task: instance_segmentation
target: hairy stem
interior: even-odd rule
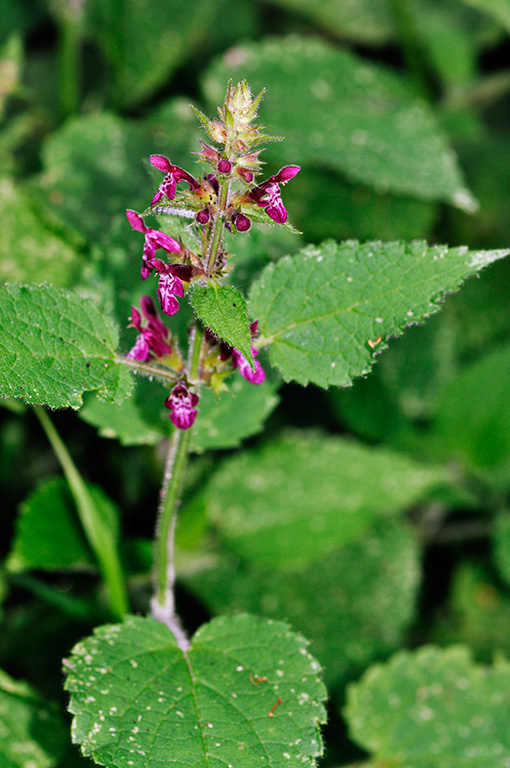
[[[229,201],[231,181],[225,181],[221,187],[219,212],[216,215],[213,226],[211,238],[207,254],[205,268],[206,274],[210,275],[216,260],[221,242],[225,223],[225,216]]]
[[[34,411],[42,426],[66,477],[78,511],[79,518],[88,541],[94,553],[106,586],[111,610],[119,618],[128,613],[129,608],[124,576],[117,550],[115,541],[111,533],[111,527],[97,507],[87,487],[47,413],[41,406],[35,406]]]
[[[180,497],[190,450],[192,427],[186,430],[176,429],[170,441],[156,528],[154,582],[155,594],[151,601],[151,612],[154,617],[168,626],[174,635],[180,648],[184,650],[188,650],[189,642],[175,609],[175,569],[174,560],[175,534]],[[187,368],[189,379],[194,382],[199,376],[199,367],[204,335],[202,329],[198,326],[193,329],[190,345]]]

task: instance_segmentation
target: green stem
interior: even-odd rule
[[[121,617],[129,612],[129,607],[124,577],[116,546],[110,528],[102,518],[87,487],[77,469],[71,457],[47,413],[41,406],[35,406],[34,411],[42,426],[64,472],[77,507],[79,517],[88,541],[95,555],[100,570],[106,585],[111,610],[117,617]]]
[[[63,118],[67,118],[78,113],[80,100],[80,46],[81,40],[79,19],[74,18],[70,12],[63,12],[60,17],[59,38],[59,87],[60,107]]]
[[[225,216],[230,195],[230,188],[231,184],[228,180],[221,187],[219,210],[215,218],[211,240],[207,255],[205,269],[207,275],[210,275],[212,269],[215,263],[219,248],[222,238],[225,221]]]
[[[174,593],[175,579],[174,548],[178,509],[184,477],[190,451],[192,427],[186,430],[176,429],[170,441],[156,530],[154,577],[155,594],[151,601],[151,614],[171,629],[180,648],[187,650],[189,642],[175,609],[175,598]],[[203,329],[196,325],[191,339],[187,369],[190,381],[198,380],[200,359],[204,336]]]

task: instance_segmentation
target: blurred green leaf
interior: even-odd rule
[[[210,70],[204,81],[204,88],[210,105],[221,102],[227,78],[247,79],[254,92],[267,88],[262,109],[272,132],[285,136],[286,140],[268,152],[273,162],[323,165],[343,173],[352,181],[373,185],[379,191],[406,194],[427,200],[443,200],[471,212],[477,205],[465,186],[454,154],[429,107],[417,99],[405,81],[389,69],[371,64],[344,50],[335,49],[322,41],[291,37],[244,45],[230,52]]]
[[[95,40],[101,49],[112,70],[114,84],[113,101],[125,107],[138,104],[168,82],[176,69],[195,54],[206,35],[215,16],[218,0],[199,0],[185,4],[177,0],[167,0],[162,4],[155,4],[150,0],[125,0],[120,7],[115,0],[89,0],[85,5],[85,26],[89,37]]]
[[[13,680],[4,672],[0,670],[0,762],[4,768],[54,768],[63,752],[66,742],[66,731],[63,720],[58,710],[42,698],[26,683]]]
[[[505,27],[508,32],[510,32],[510,0],[462,0],[470,6],[488,14]]]
[[[306,633],[312,644],[312,650],[323,666],[326,681],[331,685],[337,685],[365,668],[367,664],[396,650],[414,615],[420,573],[418,549],[413,535],[400,521],[389,520],[368,531],[363,538],[326,555],[302,572],[287,574],[242,563],[231,557],[220,557],[213,568],[201,570],[184,578],[185,583],[214,613],[238,611],[260,614],[276,619],[286,617],[296,629]]]
[[[0,215],[2,222],[0,233],[0,281],[7,282],[46,280],[60,286],[69,286],[76,282],[83,269],[83,260],[76,250],[59,235],[51,230],[32,207],[28,197],[23,190],[16,186],[13,180],[5,177],[0,180]]]
[[[97,389],[105,399],[120,402],[130,394],[132,387],[131,375],[125,367],[116,362],[115,353],[118,341],[117,329],[109,317],[100,313],[92,302],[51,286],[26,286],[14,284],[0,287],[0,396],[19,397],[29,404],[42,403],[54,408],[65,407],[79,408],[82,404],[82,392]]]
[[[49,570],[63,570],[92,565],[93,561],[77,520],[67,482],[62,477],[51,477],[42,481],[36,489],[20,506],[16,526],[16,532],[6,566],[9,571],[14,572],[34,569]]]
[[[504,406],[510,401],[510,346],[491,352],[463,370],[445,389],[438,405],[437,412],[432,422],[431,437],[434,454],[446,457],[455,457],[470,466],[505,472],[510,468],[510,410]]]
[[[7,40],[10,35],[31,31],[42,18],[42,10],[40,4],[31,0],[2,0],[2,12],[0,15],[0,43]]]
[[[430,635],[432,641],[444,645],[455,643],[465,643],[472,649],[479,661],[490,663],[498,651],[508,654],[510,650],[510,597],[495,581],[485,566],[479,563],[465,558],[454,573],[449,593],[448,604],[441,611]]]
[[[160,428],[154,426],[141,409],[139,403],[132,398],[120,405],[101,401],[96,395],[88,395],[85,400],[85,404],[79,414],[84,421],[96,427],[101,437],[118,439],[123,446],[146,445],[154,445],[165,437],[162,423]]]
[[[200,395],[199,411],[192,437],[192,450],[200,453],[212,449],[221,449],[238,447],[242,440],[261,431],[265,420],[279,402],[274,386],[267,381],[255,385],[247,381],[237,373],[228,383],[229,392],[222,392],[217,397],[211,389],[205,388]]]
[[[240,351],[251,365],[253,365],[253,357],[250,346],[251,336],[246,299],[235,287],[227,285],[191,285],[188,293],[189,299],[195,313],[205,327],[210,329],[216,336]]]
[[[349,385],[354,377],[367,374],[374,363],[374,352],[385,350],[387,337],[400,335],[406,325],[421,321],[439,309],[438,304],[446,292],[456,290],[463,280],[490,263],[508,254],[509,250],[491,251],[470,251],[464,247],[450,249],[445,246],[431,246],[419,241],[408,243],[387,243],[375,242],[363,244],[351,240],[341,244],[327,241],[318,247],[309,246],[294,256],[281,259],[277,264],[267,266],[250,290],[250,306],[253,316],[258,318],[260,334],[270,343],[268,356],[286,381],[294,380],[303,385],[312,382],[322,387]]]
[[[510,732],[508,728],[510,713],[510,664],[501,657],[490,670],[474,663],[468,649],[461,646],[443,649],[427,646],[413,652],[405,651],[397,653],[388,663],[370,668],[357,684],[349,687],[345,712],[353,739],[365,749],[374,754],[376,764],[438,768],[470,768],[475,764],[490,768],[502,768],[510,759]]]
[[[290,630],[288,624],[244,615],[219,618],[201,627],[191,640],[191,647],[183,652],[167,627],[153,618],[129,617],[121,624],[103,626],[96,629],[95,634],[76,645],[66,666],[66,688],[71,694],[69,709],[74,715],[72,733],[74,742],[80,744],[85,755],[110,768],[124,766],[130,748],[134,766],[153,768],[172,762],[176,765],[236,764],[239,768],[253,768],[263,762],[276,768],[298,763],[312,768],[323,750],[319,724],[325,721],[323,702],[326,691],[318,676],[320,666],[307,651],[307,641]],[[264,684],[256,685],[253,679],[264,675]],[[280,706],[268,717],[277,699]]]
[[[426,467],[392,451],[366,447],[351,441],[316,434],[290,433],[254,452],[246,452],[225,461],[213,477],[206,492],[206,502],[208,513],[228,545],[237,553],[260,565],[286,570],[301,569],[342,545],[355,540],[376,520],[401,513],[448,482],[447,471],[440,467]]]
[[[23,46],[21,38],[17,35],[12,35],[0,50],[0,120],[4,117],[6,104],[7,100],[16,92],[19,87],[20,76],[23,57]]]
[[[510,585],[510,512],[507,510],[503,510],[495,517],[492,539],[492,544],[494,557],[499,573],[504,580]],[[509,635],[509,643],[510,641],[510,633]]]

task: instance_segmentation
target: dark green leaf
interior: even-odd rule
[[[232,286],[220,286],[214,285],[198,286],[190,288],[190,300],[195,313],[202,323],[221,339],[240,351],[253,366],[253,359],[250,347],[251,335],[246,300],[240,292]]]

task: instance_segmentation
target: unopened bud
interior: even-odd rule
[[[251,220],[244,214],[239,212],[233,215],[232,219],[232,223],[233,223],[237,231],[242,232],[248,231],[251,226]]]
[[[225,159],[221,159],[218,163],[217,168],[220,173],[226,174],[230,173],[230,172],[232,168],[232,164],[229,160]]]
[[[198,223],[200,224],[204,224],[204,225],[208,223],[210,219],[210,215],[209,210],[206,208],[201,210],[197,213],[195,218]]]

